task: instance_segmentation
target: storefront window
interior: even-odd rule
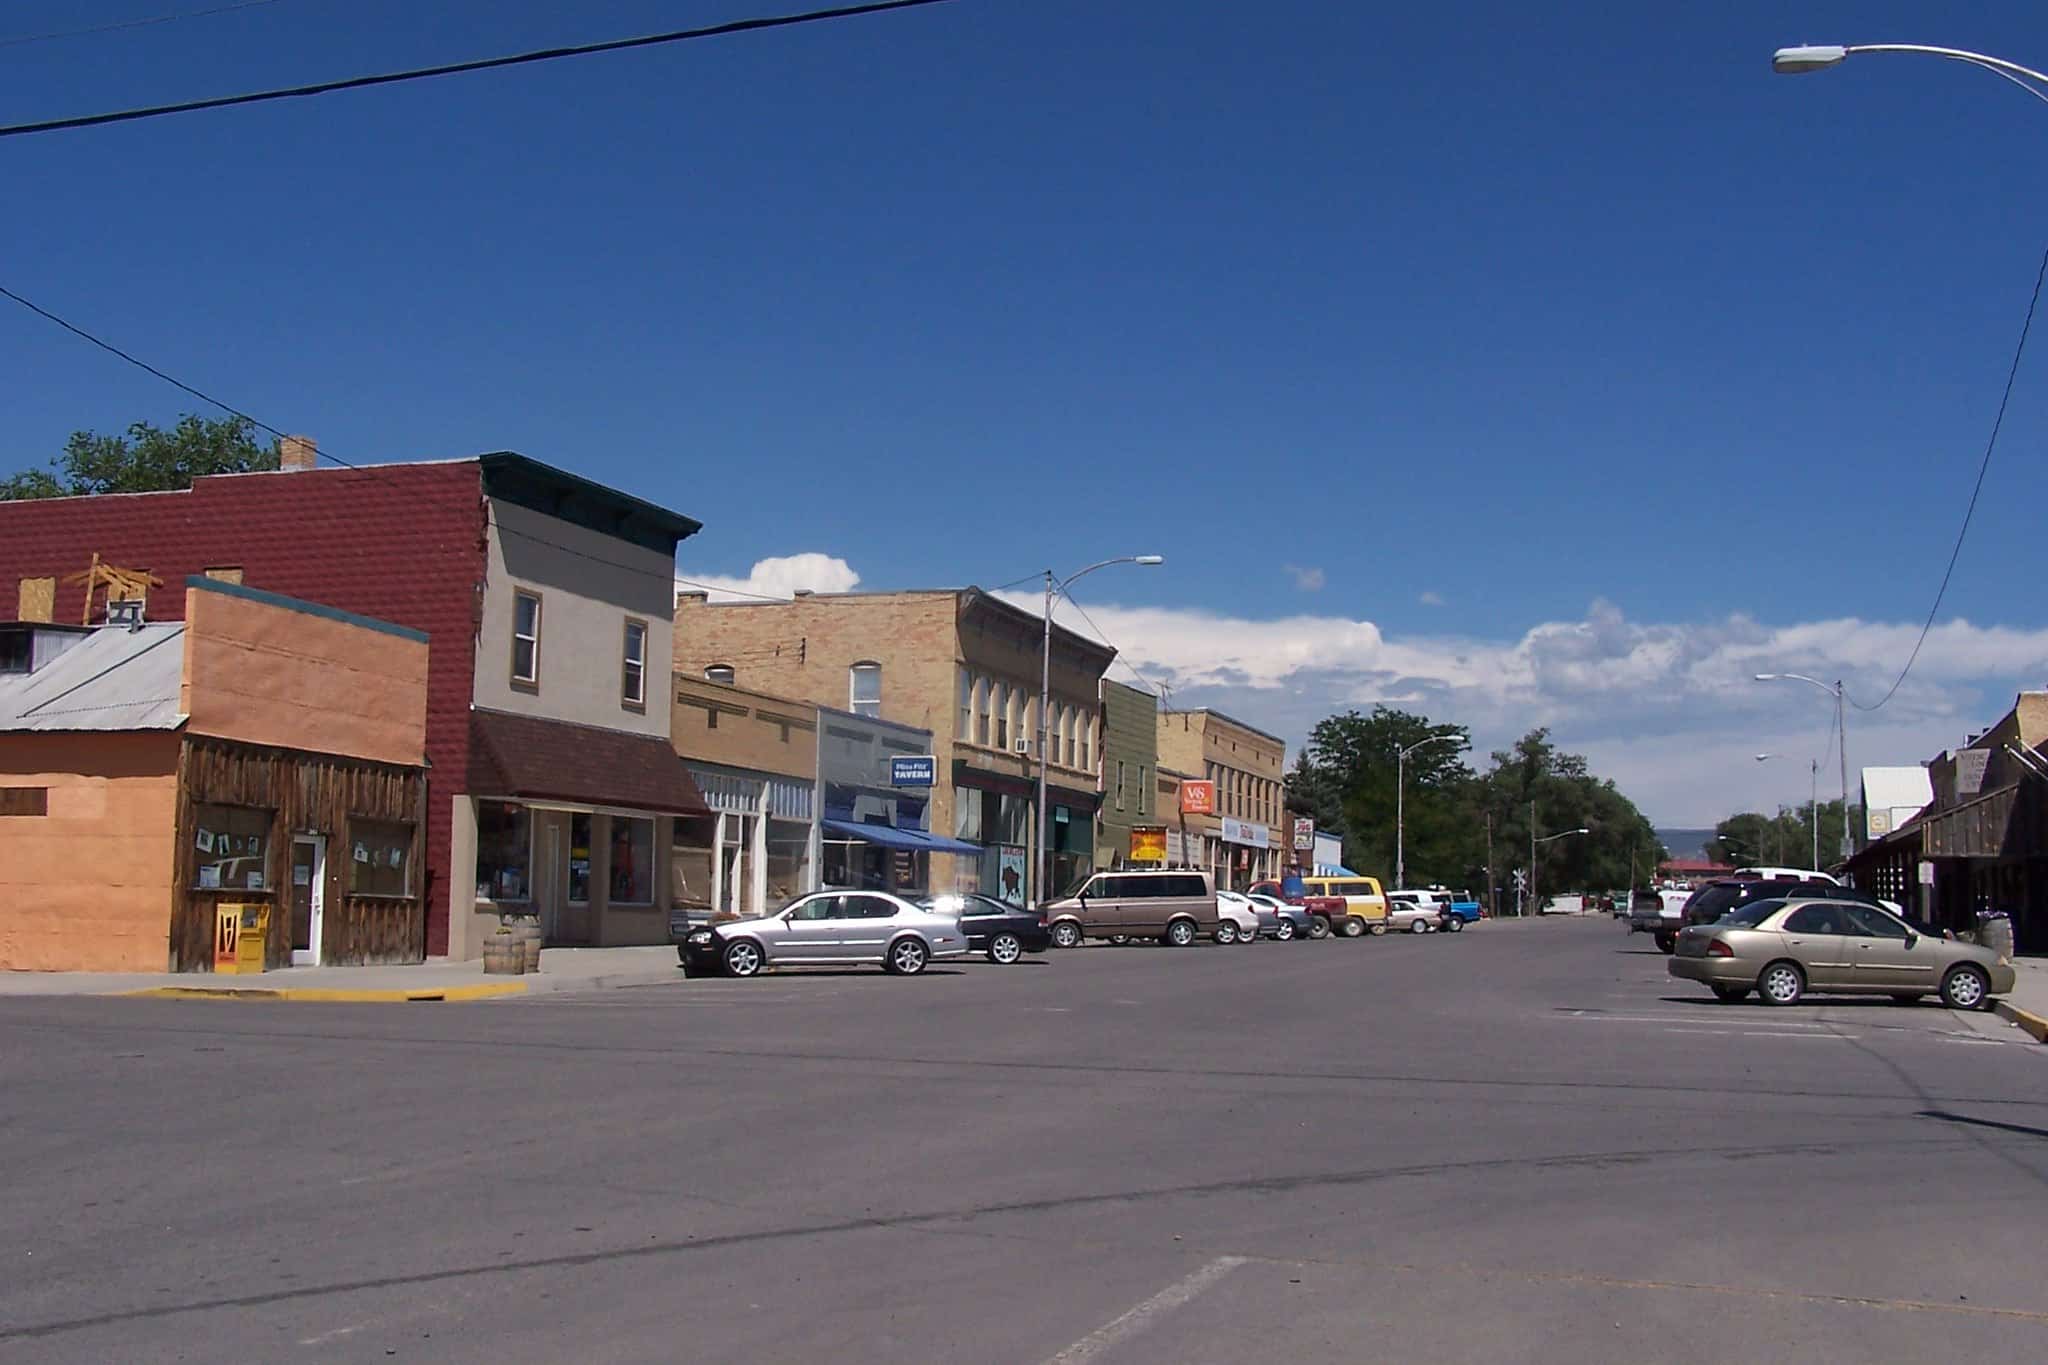
[[[269,890],[266,874],[269,839],[274,813],[263,809],[196,804],[193,810],[193,838],[196,850],[195,887],[202,889]]]
[[[350,818],[348,831],[351,875],[350,882],[351,894],[361,896],[406,897],[411,894],[410,883],[414,829],[413,824]]]
[[[647,819],[613,817],[611,821],[609,899],[612,905],[647,905],[653,902],[652,852],[653,844],[653,820]]]
[[[521,902],[530,899],[531,822],[529,810],[523,805],[493,801],[477,802],[477,843],[476,898],[481,901]]]
[[[574,904],[587,904],[590,898],[590,886],[592,851],[592,816],[587,813],[577,813],[570,816],[569,858],[567,868],[567,899]]]
[[[712,908],[712,843],[715,817],[685,817],[676,819],[673,823],[671,853],[671,905],[689,910],[708,913]]]
[[[770,819],[767,829],[767,853],[766,872],[768,905],[774,906],[810,888],[809,868],[810,826],[802,822]]]

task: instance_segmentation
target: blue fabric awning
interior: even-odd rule
[[[960,840],[936,836],[920,830],[828,819],[821,822],[827,832],[902,851],[973,855],[981,852],[980,846]]]

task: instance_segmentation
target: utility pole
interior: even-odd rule
[[[1536,823],[1536,803],[1533,799],[1529,804],[1530,814],[1529,818],[1530,860],[1527,899],[1527,903],[1536,904],[1537,882],[1536,859],[1537,854]]]
[[[1485,813],[1486,849],[1487,905],[1488,912],[1498,919],[1499,911],[1495,881],[1493,843],[1493,818],[1490,807]]]

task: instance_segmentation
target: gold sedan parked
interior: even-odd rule
[[[1715,923],[1682,930],[1667,968],[1672,976],[1702,982],[1723,1002],[1741,1001],[1753,988],[1766,1005],[1794,1005],[1807,993],[1889,995],[1904,1003],[1935,993],[1951,1009],[1985,1008],[1990,996],[2011,992],[2016,981],[2013,965],[1991,949],[1927,936],[1876,907],[1849,901],[1765,899],[1734,910]]]

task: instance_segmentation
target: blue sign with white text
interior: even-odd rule
[[[899,787],[933,787],[936,783],[936,760],[934,756],[897,756],[891,758],[891,785]]]

